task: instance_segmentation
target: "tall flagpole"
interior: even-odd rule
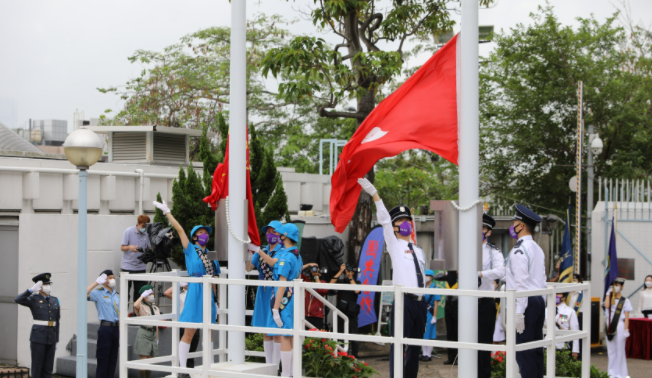
[[[459,208],[467,208],[479,199],[479,59],[478,42],[479,38],[478,9],[479,5],[478,0],[462,0],[461,41],[461,84],[458,98],[460,102],[459,115]],[[459,263],[459,286],[461,290],[478,290],[478,252],[480,233],[480,226],[477,209],[474,207],[468,211],[459,211],[459,261],[464,263]],[[458,323],[463,326],[459,327],[459,341],[464,342],[477,342],[478,330],[478,301],[476,297],[459,297]],[[477,351],[468,349],[459,349],[459,377],[477,377]]]
[[[244,226],[245,221],[246,165],[246,16],[246,0],[231,0],[230,88],[229,143],[229,211],[230,221],[234,231],[240,237],[246,240],[248,235]],[[245,287],[238,285],[228,285],[228,325],[245,326]],[[245,279],[244,246],[229,232],[228,241],[228,279]],[[234,364],[244,364],[245,339],[243,332],[228,331],[228,361]],[[220,348],[227,347],[220,344]]]

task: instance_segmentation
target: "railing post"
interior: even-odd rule
[[[515,290],[507,290],[507,309],[509,310],[506,314],[506,347],[506,377],[511,378],[515,377],[517,372],[517,367],[515,357],[515,323]]]
[[[119,331],[119,377],[128,377],[128,370],[125,364],[128,359],[128,325],[123,322],[127,317],[128,311],[128,296],[126,290],[124,295],[120,296],[120,307],[119,320],[120,324]],[[125,272],[121,272],[120,277],[120,288],[128,288],[127,278],[129,273]]]
[[[582,331],[588,332],[582,343],[582,378],[590,378],[590,374],[591,340],[591,306],[590,308],[591,291],[590,289],[591,285],[589,281],[584,284],[588,284],[588,288],[584,292],[583,298],[589,299],[588,306],[589,311],[583,311],[584,315],[585,314],[589,316],[583,316]]]
[[[174,366],[179,366],[179,361],[178,348],[180,335],[180,331],[179,327],[172,327],[171,348],[171,354],[172,358],[171,365]],[[179,288],[180,286],[178,282],[172,282],[172,313],[174,314],[173,321],[178,321],[180,315],[179,311],[180,305],[179,300],[180,290]],[[177,278],[179,275],[179,269],[173,269],[172,272]],[[176,377],[176,372],[172,374]]]
[[[208,281],[211,277],[205,274],[202,278],[203,298],[203,304],[202,331],[202,376],[204,377],[208,377],[208,372],[211,366],[212,357],[211,355],[213,351],[211,340],[211,331],[209,328],[212,322],[211,316],[212,314],[212,290],[210,282]]]
[[[227,301],[226,302],[227,292],[227,285],[222,284],[218,285],[219,292],[218,301],[219,305],[217,310],[225,310]],[[221,349],[226,350],[226,345],[227,335],[226,331],[220,330],[218,331],[219,347]],[[218,314],[219,324],[227,324],[227,314]],[[225,362],[227,356],[226,352],[221,352],[219,355],[219,362]],[[220,278],[227,279],[227,274],[225,273],[220,274]]]
[[[403,285],[394,285],[394,317],[393,321],[394,333],[394,357],[393,361],[394,373],[394,378],[403,378],[403,364],[404,366],[403,357],[403,341],[402,343],[403,336],[404,306]]]
[[[298,377],[302,377],[302,349],[303,339],[298,333],[304,329],[303,320],[305,317],[305,289],[303,286],[303,280],[299,278],[293,281],[294,288],[293,329],[293,359],[292,366],[293,376]]]
[[[547,315],[546,323],[547,333],[546,339],[551,340],[552,344],[547,347],[546,374],[547,378],[552,378],[556,377],[556,345],[555,341],[556,319],[556,313],[555,309],[556,305],[555,299],[556,295],[556,286],[548,286],[548,289],[552,289],[552,293],[547,295],[546,307]]]

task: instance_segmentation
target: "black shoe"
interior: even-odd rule
[[[450,360],[447,360],[442,364],[447,365],[452,365],[454,361]]]
[[[181,378],[191,378],[189,374],[181,373],[176,377]]]
[[[422,356],[421,361],[428,362],[432,360],[433,359],[429,356]]]

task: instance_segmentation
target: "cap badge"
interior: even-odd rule
[[[50,280],[48,279],[50,279],[50,275],[48,275],[50,274],[46,275],[46,279]]]
[[[401,213],[402,212],[406,211],[405,210],[405,209],[402,205],[400,208]]]

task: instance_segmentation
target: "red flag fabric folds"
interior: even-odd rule
[[[330,211],[331,221],[337,232],[343,232],[354,214],[361,189],[356,180],[362,177],[382,158],[394,156],[408,149],[423,149],[435,153],[457,165],[458,155],[457,71],[457,35],[436,53],[402,85],[372,111],[345,146],[340,156],[338,165],[331,180]]]
[[[224,163],[218,164],[214,173],[212,183],[212,190],[211,195],[202,200],[211,206],[214,211],[217,209],[217,201],[228,196],[228,175],[229,153],[229,139],[227,136],[227,145]],[[248,234],[252,244],[259,246],[261,245],[259,234],[256,222],[255,213],[253,204],[250,180],[249,145],[247,135],[246,166],[246,198],[248,202]]]

